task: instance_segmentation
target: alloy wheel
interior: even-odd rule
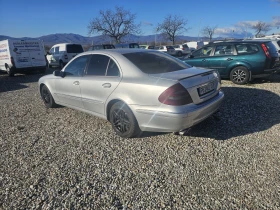
[[[232,75],[232,79],[238,83],[241,83],[245,81],[247,76],[246,72],[243,70],[241,69],[237,69],[239,70],[235,70]]]
[[[121,133],[126,133],[130,128],[130,124],[129,119],[127,114],[124,110],[120,109],[116,110],[114,110],[113,115],[113,126]]]

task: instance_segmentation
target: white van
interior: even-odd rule
[[[191,50],[195,50],[200,48],[204,46],[204,42],[202,41],[192,41],[190,42],[183,43],[188,45],[188,46]]]
[[[46,70],[46,62],[44,46],[42,40],[4,40],[0,42],[0,70],[6,71],[9,76],[14,76],[15,73],[19,73],[31,69],[36,70],[40,70],[41,73],[44,73]]]
[[[62,44],[57,44],[53,46],[47,54],[48,67],[50,68],[53,66],[58,66],[62,69],[70,60],[78,54],[84,52],[84,50],[81,44],[65,43],[60,43]]]

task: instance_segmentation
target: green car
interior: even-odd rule
[[[280,72],[280,63],[277,51],[275,47],[270,40],[265,41],[253,40],[239,40],[235,41],[226,41],[214,42],[204,46],[197,50],[192,52],[192,54],[182,59],[185,62],[193,66],[213,69],[217,70],[220,74],[221,78],[227,79],[229,78],[233,83],[238,84],[245,84],[255,78],[265,77],[271,75],[271,74]]]

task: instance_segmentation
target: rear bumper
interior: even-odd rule
[[[165,132],[176,132],[190,127],[204,120],[210,116],[218,110],[224,97],[224,94],[221,90],[217,95],[211,99],[201,104],[195,105],[195,104],[188,108],[182,112],[178,113],[170,112],[164,112],[160,110],[155,111],[153,110],[139,109],[132,106],[132,110],[133,109],[140,128],[142,131]]]
[[[272,74],[279,74],[280,72],[280,66],[272,69],[265,69],[263,74],[253,75],[251,76],[254,78],[258,78],[267,77],[271,75]]]
[[[37,66],[35,67],[30,67],[22,68],[18,68],[12,67],[13,71],[16,73],[24,72],[29,71],[35,71],[43,69],[46,69],[46,66]]]

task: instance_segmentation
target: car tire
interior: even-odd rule
[[[46,87],[48,86],[43,85],[41,88],[41,89],[40,93],[44,103],[47,108],[52,108],[57,107],[57,105],[54,100],[48,88]]]
[[[52,65],[50,65],[49,61],[47,67],[50,68],[52,68]]]
[[[235,67],[230,73],[230,80],[234,83],[239,85],[243,85],[247,83],[249,80],[249,72],[247,68],[243,66],[237,66],[239,67]]]
[[[9,77],[13,77],[14,76],[14,72],[13,68],[11,68],[8,66],[6,66],[6,71]]]
[[[128,106],[123,102],[119,101],[114,104],[113,105],[110,110],[110,118],[109,120],[113,128],[117,135],[124,138],[131,138],[137,136],[141,131],[139,127],[138,123],[134,115]]]
[[[64,65],[63,61],[61,60],[60,59],[59,65],[60,69],[63,69]]]
[[[180,51],[178,51],[177,54],[178,57],[181,57],[182,56],[182,52]]]

